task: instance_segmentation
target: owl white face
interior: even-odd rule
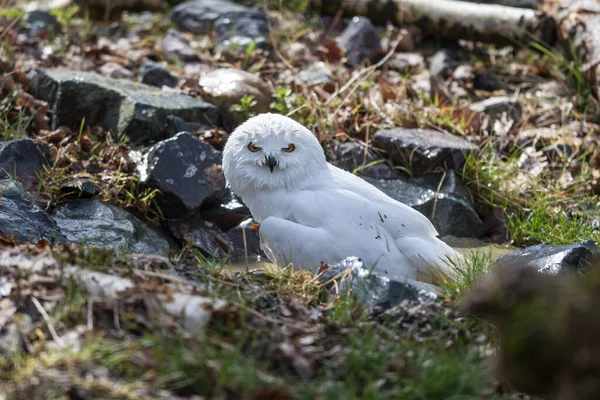
[[[325,157],[322,149],[315,136],[307,129],[290,118],[275,114],[261,114],[250,119],[236,129],[229,138],[223,153],[223,167],[226,179],[236,193],[250,187],[254,189],[265,189],[290,188],[302,180],[319,170],[326,167]]]

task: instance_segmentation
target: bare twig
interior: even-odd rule
[[[32,302],[38,311],[42,316],[54,341],[62,348],[65,348],[65,343],[59,336],[56,331],[50,317],[37,298],[32,296]]]

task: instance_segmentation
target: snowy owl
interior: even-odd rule
[[[322,263],[333,264],[349,256],[356,256],[376,272],[391,277],[426,278],[433,277],[441,270],[448,276],[453,274],[446,259],[457,256],[454,250],[436,237],[438,233],[430,221],[418,211],[389,197],[378,189],[360,178],[328,163],[323,150],[314,134],[296,121],[281,115],[266,113],[250,118],[232,133],[225,146],[223,156],[223,170],[228,184],[249,208],[254,218],[260,225],[259,232],[261,246],[270,260],[277,264],[309,268],[315,271]]]

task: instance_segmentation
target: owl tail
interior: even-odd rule
[[[458,273],[457,266],[461,263],[463,256],[458,253],[448,245],[436,237],[404,237],[396,240],[397,247],[406,256],[413,261],[413,267],[415,271],[415,275],[420,280],[437,283],[449,280],[456,280]]]

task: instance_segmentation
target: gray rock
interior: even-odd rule
[[[297,75],[297,83],[301,85],[310,87],[320,85],[325,85],[323,86],[332,85],[335,83],[329,72],[322,70],[324,69],[314,68],[300,71]]]
[[[212,203],[219,203],[228,193],[225,187],[225,180],[221,167],[221,155],[210,145],[202,141],[194,134],[187,132],[181,132],[173,137],[158,143],[151,148],[145,156],[145,160],[139,168],[140,174],[140,183],[145,187],[158,189],[161,193],[158,197],[158,202],[164,215],[169,218],[181,216],[204,205]]]
[[[419,211],[432,221],[440,236],[451,235],[458,237],[470,237],[481,238],[485,232],[485,228],[472,203],[468,194],[454,171],[450,170],[446,174],[438,193],[438,186],[443,175],[439,173],[426,175],[422,177],[406,179],[379,180],[366,178],[365,179],[391,197]]]
[[[372,308],[374,307],[391,308],[405,300],[410,300],[424,302],[438,301],[442,299],[439,288],[433,285],[410,279],[403,279],[397,278],[393,280],[370,271],[358,257],[349,257],[348,258],[330,267],[318,277],[321,282],[326,282],[348,270],[351,272],[338,279],[336,287],[341,294],[349,292],[353,295],[363,304]]]
[[[0,142],[0,179],[10,178],[16,178],[20,181],[37,181],[38,174],[43,173],[45,168],[51,163],[51,158],[48,144],[38,144],[29,139],[17,139],[8,141]]]
[[[172,62],[180,61],[183,62],[195,62],[200,61],[198,53],[191,45],[189,39],[184,35],[174,29],[169,29],[162,41],[162,47],[164,58]]]
[[[121,65],[117,63],[112,62],[108,62],[99,67],[99,72],[103,75],[111,78],[122,79],[129,79],[133,77],[133,73],[128,69]]]
[[[354,17],[350,23],[338,38],[338,43],[341,49],[345,51],[347,61],[345,62],[351,66],[358,66],[365,60],[373,61],[382,54],[382,50],[380,36],[377,29],[367,17]]]
[[[533,246],[507,254],[499,258],[496,262],[496,268],[502,268],[509,267],[513,265],[519,265],[533,268],[539,272],[551,275],[568,272],[582,272],[591,266],[600,262],[600,250],[593,241],[589,240],[574,244],[549,246],[541,244]]]
[[[33,203],[31,199],[26,192],[21,183],[8,179],[0,180],[0,233],[21,241],[35,243],[41,240],[45,240],[51,243],[56,242],[64,242],[65,238],[58,227],[55,221],[45,212]]]
[[[40,69],[34,79],[32,89],[34,96],[50,103],[53,114],[53,129],[61,125],[66,125],[78,131],[83,117],[89,125],[101,124],[116,137],[125,134],[135,143],[150,143],[163,139],[162,132],[168,115],[174,115],[188,121],[202,121],[212,125],[220,125],[221,119],[218,109],[212,105],[185,95],[168,92],[146,85],[123,80],[107,78],[98,74],[60,69]]]
[[[82,244],[103,247],[128,253],[156,254],[165,255],[178,248],[170,238],[148,223],[143,221],[129,212],[114,205],[103,203],[97,199],[87,201],[77,201],[65,204],[59,207],[53,215],[56,222],[66,236],[68,240]]]
[[[215,36],[218,51],[222,51],[237,48],[244,50],[252,41],[259,47],[265,47],[269,45],[269,28],[267,16],[260,10],[240,5],[224,0],[194,0],[185,2],[176,6],[171,13],[171,20],[182,30],[198,34],[205,34],[216,29]]]
[[[394,128],[394,129],[377,131],[373,138],[372,145],[376,148],[380,149],[389,154],[391,159],[394,164],[411,170],[413,175],[421,175],[437,168],[452,169],[459,169],[465,161],[465,153],[475,150],[476,146],[466,140],[446,132],[424,129],[416,129]]]
[[[179,220],[173,220],[169,222],[169,227],[174,237],[186,244],[201,251],[205,256],[220,260],[224,258],[233,251],[233,245],[227,235],[212,223],[204,220],[201,216],[197,215],[193,217]]]
[[[158,63],[148,60],[146,60],[139,69],[138,74],[139,79],[142,83],[161,88],[164,86],[171,87],[177,86],[178,82],[178,78],[172,75]]]
[[[368,150],[365,158],[365,147],[355,142],[345,142],[334,145],[330,162],[339,167],[350,172],[359,169],[357,175],[379,179],[390,179],[402,177],[402,173],[398,170],[391,167],[387,161],[378,155],[373,150],[369,149]],[[385,161],[376,163],[367,167],[365,167],[371,163],[383,160]]]

